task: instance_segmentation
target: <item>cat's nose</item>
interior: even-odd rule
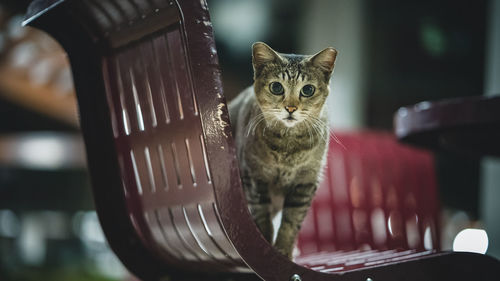
[[[285,108],[290,114],[297,110],[297,107],[295,106],[285,106]]]

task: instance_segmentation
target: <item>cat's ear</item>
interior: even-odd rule
[[[282,59],[279,54],[266,44],[262,42],[257,42],[252,45],[252,61],[254,69],[255,70],[257,70],[267,63],[274,62],[272,61],[278,60],[282,60]]]
[[[312,64],[318,67],[324,71],[325,72],[330,73],[333,71],[337,55],[337,51],[333,48],[332,47],[328,47],[314,55],[309,59]]]

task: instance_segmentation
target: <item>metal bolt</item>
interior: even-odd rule
[[[292,281],[302,281],[301,277],[297,274],[295,274],[289,279]]]

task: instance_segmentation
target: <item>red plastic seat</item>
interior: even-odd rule
[[[364,132],[338,134],[338,141],[332,138],[329,149],[328,162],[324,175],[324,179],[304,223],[299,239],[299,247],[303,255],[320,251],[351,250],[381,250],[396,249],[439,250],[439,218],[435,175],[432,155],[424,151],[410,148],[399,144],[393,136],[386,133]]]
[[[340,225],[349,225],[350,231],[339,228],[335,231],[338,249],[355,249],[364,244],[375,245],[382,240],[371,241],[370,230],[358,232],[351,231],[361,225],[356,207],[367,212],[380,205],[385,219],[395,212],[393,232],[402,234],[385,239],[378,255],[361,247],[361,252],[310,253],[299,259],[305,266],[289,261],[264,240],[250,216],[242,190],[226,105],[222,90],[216,51],[207,6],[204,0],[165,1],[161,0],[35,0],[28,10],[27,23],[46,31],[58,40],[68,53],[72,67],[96,206],[103,230],[111,247],[129,270],[144,280],[223,280],[227,278],[242,280],[262,279],[267,280],[425,280],[491,280],[490,276],[499,276],[500,267],[498,261],[483,255],[460,253],[437,253],[392,252],[387,250],[406,246],[407,236],[395,221],[415,215],[422,219],[436,211],[429,203],[429,209],[415,207],[408,213],[402,211],[400,203],[412,207],[413,201],[397,201],[411,190],[435,189],[431,183],[424,183],[426,175],[414,175],[413,183],[423,181],[416,188],[386,189],[385,182],[400,183],[399,172],[390,173],[380,172],[380,193],[361,195],[362,183],[370,178],[355,179],[360,183],[349,183],[352,204],[344,197],[336,197],[335,210],[346,210],[333,218]],[[392,170],[415,168],[395,161],[381,161],[398,154],[398,158],[412,156],[402,151],[380,153],[381,164],[373,163],[374,171],[383,171],[387,163]],[[352,162],[355,169],[364,169],[365,159],[360,163]],[[339,166],[334,157],[332,173],[343,173],[335,168]],[[422,202],[419,197],[429,193],[423,192],[414,195],[416,202]],[[347,269],[339,273],[332,269],[341,266]],[[376,161],[363,152],[368,162]],[[372,146],[373,155],[379,151],[377,146]],[[347,210],[353,211],[352,221]],[[350,169],[354,176],[358,171]],[[371,197],[373,205],[367,203]]]
[[[327,165],[322,183],[316,195],[299,236],[298,243],[301,256],[294,261],[309,268],[323,272],[342,272],[373,265],[416,258],[436,252],[439,248],[439,218],[435,175],[432,155],[424,151],[410,148],[399,144],[393,136],[387,133],[373,132],[353,132],[337,134],[337,139],[331,138]]]

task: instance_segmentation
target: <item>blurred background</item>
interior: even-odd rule
[[[208,0],[223,77],[225,96],[229,100],[252,83],[251,43],[262,40],[279,52],[312,54],[328,46],[334,46],[339,52],[331,87],[332,93],[328,101],[328,110],[334,130],[392,130],[392,117],[399,107],[420,102],[456,97],[500,94],[500,1],[486,0],[403,1],[389,0]],[[122,280],[127,278],[127,272],[107,246],[94,211],[86,169],[83,144],[79,132],[75,97],[67,58],[60,46],[45,34],[34,29],[20,27],[29,0],[0,0],[0,280]],[[444,249],[452,249],[456,235],[464,229],[481,229],[481,235],[473,237],[467,242],[473,251],[476,244],[486,246],[478,250],[500,258],[500,165],[498,159],[481,159],[449,152],[436,152],[436,161],[442,210],[442,244]]]

